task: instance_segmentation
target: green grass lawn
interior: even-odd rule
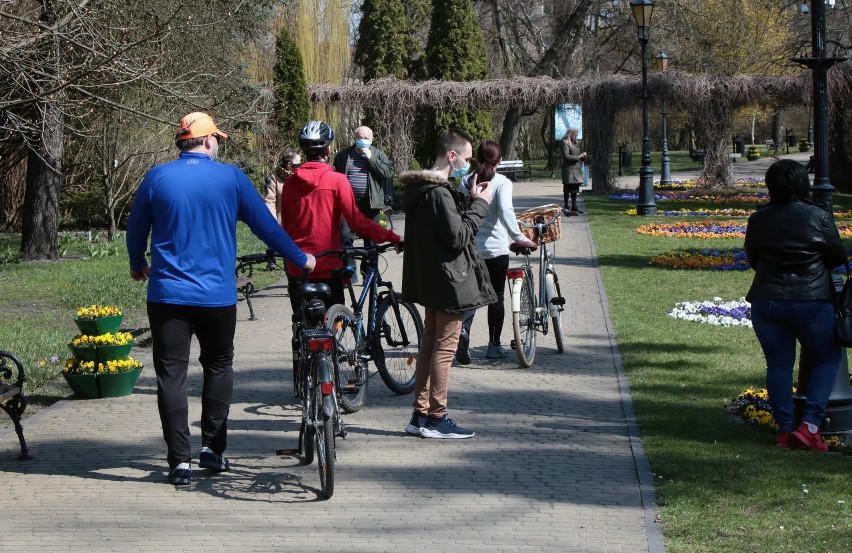
[[[618,214],[634,205],[609,200],[604,196],[586,195],[585,202],[613,320],[646,451],[656,483],[662,525],[668,550],[675,552],[738,551],[846,551],[852,531],[852,458],[836,454],[820,455],[802,451],[781,451],[774,448],[775,435],[768,431],[755,430],[731,418],[724,407],[746,387],[764,385],[764,358],[751,328],[724,328],[678,320],[666,316],[677,301],[709,300],[717,296],[730,301],[745,296],[753,273],[674,270],[648,266],[649,257],[656,254],[742,246],[742,239],[703,240],[636,235],[635,228],[643,223],[679,220],[671,217],[640,218]],[[847,209],[852,202],[848,196],[834,195],[837,209]],[[705,204],[683,204],[676,207],[709,207]]]

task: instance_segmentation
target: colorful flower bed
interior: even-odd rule
[[[760,428],[768,428],[774,431],[779,430],[773,416],[767,390],[763,388],[758,389],[748,388],[730,402],[729,412],[737,415],[750,425]],[[845,443],[837,436],[822,436],[823,441],[830,450],[852,455],[852,445]]]
[[[756,192],[758,193],[714,193],[704,192],[699,194],[695,194],[687,192],[662,192],[653,195],[656,201],[685,201],[705,203],[723,204],[727,203],[736,202],[762,203],[768,201],[768,193]],[[638,201],[638,193],[624,193],[612,194],[607,197],[611,200],[622,201]]]
[[[684,238],[745,238],[746,221],[717,221],[705,220],[700,222],[684,222],[643,225],[637,228],[636,233],[645,235],[677,237]],[[852,229],[849,234],[852,235]]]
[[[650,258],[649,264],[656,266],[681,269],[690,269],[724,271],[745,271],[751,268],[743,249],[732,249],[728,250],[705,250],[698,253],[672,253],[657,255]]]
[[[710,301],[686,302],[678,302],[668,314],[672,318],[718,326],[729,327],[734,326],[749,327],[753,326],[750,319],[750,303],[743,298],[737,300],[724,302],[721,298],[717,297]]]
[[[756,211],[752,209],[746,209],[726,208],[724,209],[709,209],[693,210],[689,209],[667,210],[658,210],[656,214],[658,216],[687,217],[707,217],[714,216],[737,217],[747,217]],[[637,213],[636,207],[631,209],[619,212],[619,214],[635,216]]]

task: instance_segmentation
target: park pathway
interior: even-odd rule
[[[566,298],[566,354],[557,354],[553,336],[542,336],[535,366],[524,371],[513,358],[497,363],[484,358],[487,333],[484,312],[478,314],[471,342],[474,363],[451,371],[450,415],[478,433],[474,439],[438,441],[406,436],[402,430],[411,412],[411,398],[392,395],[377,376],[371,380],[367,408],[345,418],[351,434],[338,444],[337,488],[331,501],[319,501],[317,465],[302,466],[296,458],[275,456],[276,448],[295,447],[299,413],[292,397],[289,342],[290,307],[283,281],[258,292],[253,304],[260,320],[250,321],[243,301],[238,309],[235,395],[231,411],[228,454],[234,470],[217,476],[196,469],[191,487],[177,488],[166,484],[165,455],[156,408],[155,383],[148,349],[133,351],[147,365],[132,397],[97,400],[65,399],[24,421],[34,461],[16,461],[17,440],[7,433],[0,441],[0,471],[8,509],[0,524],[3,551],[219,551],[426,552],[518,551],[531,552],[661,552],[665,549],[656,520],[653,484],[640,442],[587,223],[584,216],[564,219],[562,239],[556,243],[559,275]],[[554,180],[516,184],[516,209],[561,201],[561,185]],[[194,448],[199,449],[200,368],[194,359],[190,371],[190,409]],[[389,254],[385,269],[395,283],[400,283],[401,256]],[[510,341],[510,324],[503,331],[503,343]]]

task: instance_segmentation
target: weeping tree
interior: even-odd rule
[[[274,68],[274,108],[277,131],[278,149],[297,143],[298,133],[310,116],[310,105],[308,97],[304,66],[301,53],[290,32],[286,27],[281,27],[276,40],[276,62]]]
[[[486,54],[480,30],[475,17],[471,0],[433,0],[431,24],[425,51],[425,71],[427,79],[459,82],[485,80],[488,75]],[[427,110],[423,121],[424,127],[420,157],[424,162],[434,156],[434,146],[440,133],[450,127],[457,127],[470,134],[476,144],[493,136],[490,112],[470,107],[443,106],[435,110]]]

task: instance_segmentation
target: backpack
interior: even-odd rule
[[[834,282],[831,282],[832,290],[834,294],[834,306],[836,319],[835,326],[835,333],[838,343],[845,347],[852,347],[852,278],[850,278],[850,273],[848,263],[845,266],[847,278],[840,292],[836,292]]]

